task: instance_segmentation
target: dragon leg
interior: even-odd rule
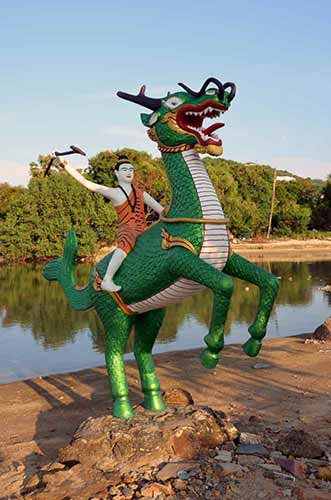
[[[243,349],[246,354],[250,356],[256,356],[259,352],[261,348],[261,342],[265,335],[268,321],[270,316],[273,305],[277,296],[280,284],[276,277],[262,267],[250,262],[234,252],[229,259],[223,271],[230,275],[252,283],[259,287],[260,293],[259,303],[257,313],[253,324],[249,327],[249,331],[251,338],[243,345]]]
[[[219,360],[219,352],[224,348],[224,328],[233,290],[233,282],[231,277],[218,270],[191,253],[183,251],[180,257],[174,261],[176,271],[181,276],[199,283],[209,288],[214,292],[214,296],[212,316],[209,332],[204,339],[208,347],[201,353],[201,361],[204,367],[211,369],[215,367]]]
[[[134,352],[139,370],[144,397],[144,407],[149,410],[156,412],[165,411],[166,407],[163,401],[160,389],[160,385],[156,375],[152,355],[152,349],[162,324],[165,313],[164,309],[157,310],[153,310],[137,316],[135,323],[135,337]]]
[[[105,342],[106,346],[105,355],[108,377],[114,404],[112,413],[114,417],[123,418],[130,418],[135,415],[129,399],[128,387],[123,356],[125,349],[133,324],[133,317],[123,313],[115,303],[111,303],[105,298],[105,304],[100,303],[95,307],[104,326],[106,337]]]

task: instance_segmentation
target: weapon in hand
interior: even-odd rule
[[[82,154],[80,155],[86,156],[86,154],[84,151],[77,147],[73,145],[71,145],[69,151],[60,152],[56,151],[52,156],[47,166],[45,171],[44,176],[48,175],[48,173],[56,157],[64,156],[74,154]]]

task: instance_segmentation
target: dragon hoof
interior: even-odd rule
[[[208,369],[212,369],[216,367],[218,363],[220,358],[219,354],[213,353],[207,349],[206,349],[201,353],[200,358],[201,362],[204,367]]]
[[[125,397],[121,398],[115,399],[112,415],[116,418],[125,419],[129,419],[135,416],[135,413],[128,397]]]
[[[145,394],[144,401],[144,408],[150,411],[155,412],[162,412],[167,410],[167,408],[165,404],[159,391],[158,391],[154,393],[149,393]]]
[[[243,350],[248,356],[253,357],[257,356],[259,353],[262,346],[262,343],[258,340],[251,338],[242,346]]]

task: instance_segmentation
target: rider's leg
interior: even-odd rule
[[[113,281],[113,277],[118,270],[127,255],[125,251],[118,247],[113,254],[110,260],[104,277],[101,283],[101,288],[106,291],[111,292],[116,292],[121,290],[121,286],[116,285]]]

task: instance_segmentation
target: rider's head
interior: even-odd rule
[[[118,160],[114,167],[114,171],[117,178],[119,182],[131,183],[133,181],[134,175],[134,168],[126,155],[121,155]]]

